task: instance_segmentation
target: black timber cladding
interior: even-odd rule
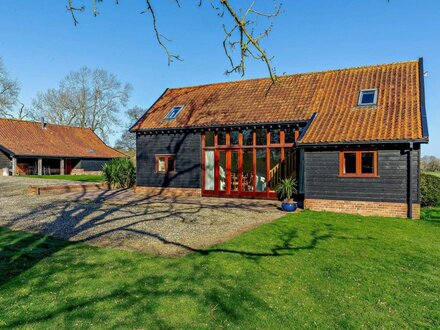
[[[200,133],[188,133],[183,133],[150,135],[138,134],[136,139],[137,159],[137,186],[158,187],[191,188],[201,188],[201,137]],[[176,173],[162,174],[164,173],[156,173],[155,162],[156,160],[155,156],[161,154],[172,154],[176,155]]]
[[[110,161],[112,159],[82,159],[75,165],[74,169],[82,169],[85,171],[101,171],[104,164]]]
[[[11,168],[11,160],[8,155],[7,155],[3,152],[0,149],[0,170],[4,168]]]
[[[408,154],[406,153],[407,147],[402,146],[401,149],[382,148],[378,150],[378,178],[347,178],[339,177],[339,150],[331,149],[306,149],[304,155],[304,164],[305,170],[304,177],[305,199],[312,199],[342,200],[361,201],[384,202],[393,202],[406,203],[408,199]],[[412,195],[414,203],[419,203],[420,198],[419,193],[419,175],[420,153],[419,144],[412,153]]]

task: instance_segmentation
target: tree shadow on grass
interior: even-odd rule
[[[77,242],[88,243],[101,238],[112,239],[112,234],[121,234],[120,241],[127,233],[156,240],[163,244],[176,247],[187,253],[199,251],[195,248],[163,237],[160,233],[139,229],[138,225],[154,222],[167,221],[187,222],[196,219],[202,210],[221,210],[222,214],[233,216],[237,210],[246,210],[254,212],[261,206],[258,201],[245,201],[241,200],[233,201],[226,200],[209,203],[200,199],[188,199],[164,198],[160,194],[134,198],[126,200],[126,192],[121,190],[114,191],[102,191],[91,198],[84,192],[71,199],[55,200],[37,207],[26,213],[12,218],[7,222],[6,227],[21,228],[66,240],[73,240]],[[12,239],[9,244],[5,244],[2,249],[4,258],[0,261],[15,270],[0,277],[0,286],[9,280],[30,268],[39,261],[64,248],[67,243],[63,244],[62,241],[49,247],[44,244],[47,238],[36,235],[30,235],[25,239]],[[24,254],[11,256],[8,251],[28,251],[31,255]],[[45,219],[42,223],[34,219]]]
[[[12,231],[0,228],[0,286],[15,277],[19,275],[26,270],[32,267],[41,260],[66,247],[72,243],[45,235],[27,233]]]
[[[311,231],[309,242],[299,245],[294,242],[298,235],[296,228],[285,228],[276,234],[275,241],[261,248],[257,248],[252,246],[242,249],[216,247],[201,249],[176,241],[171,240],[157,233],[135,228],[138,224],[146,222],[159,221],[172,217],[185,221],[187,216],[197,214],[204,208],[221,208],[225,212],[234,207],[252,209],[255,205],[247,203],[237,203],[233,206],[226,207],[222,204],[208,205],[194,201],[187,202],[191,206],[174,208],[172,203],[167,204],[166,208],[158,210],[146,207],[142,212],[143,215],[149,215],[148,219],[141,219],[118,225],[107,230],[104,226],[110,222],[117,223],[121,220],[139,216],[139,212],[133,211],[134,206],[148,205],[150,197],[124,203],[105,209],[102,204],[109,197],[117,197],[120,191],[100,193],[93,201],[85,203],[81,200],[81,196],[74,201],[55,201],[20,217],[11,221],[10,226],[19,221],[31,221],[32,217],[43,216],[48,209],[57,209],[57,216],[54,220],[44,224],[39,230],[44,234],[67,239],[74,237],[93,227],[102,227],[102,231],[96,232],[76,241],[85,243],[116,232],[133,234],[155,239],[165,245],[170,245],[186,251],[206,256],[216,253],[226,253],[238,255],[248,258],[273,257],[280,257],[292,255],[298,251],[314,249],[321,242],[329,239],[354,240],[360,240],[373,239],[369,237],[353,237],[338,235],[333,229],[331,225],[326,225],[324,234],[318,229]],[[28,234],[24,236],[20,232],[15,239],[13,233],[8,233],[3,240],[0,257],[1,265],[11,270],[4,271],[0,279],[0,286],[30,268],[41,260],[66,247],[69,243],[62,240],[51,240],[51,244],[47,244],[48,236]],[[111,219],[107,218],[115,212],[118,212],[118,216]]]
[[[19,316],[18,310],[1,320],[0,325],[7,328],[37,325],[43,326],[48,322],[62,318],[64,325],[68,327],[83,323],[90,324],[101,320],[101,325],[108,321],[114,326],[140,325],[157,328],[170,328],[183,321],[176,320],[186,311],[184,310],[166,311],[168,304],[173,301],[171,305],[184,307],[189,300],[197,311],[196,318],[212,327],[217,326],[226,320],[237,324],[256,309],[267,310],[272,309],[260,297],[256,296],[245,282],[245,276],[215,267],[214,274],[207,258],[191,258],[184,263],[179,259],[165,259],[135,254],[133,258],[126,258],[116,255],[110,259],[109,251],[94,248],[75,243],[61,241],[48,236],[11,231],[4,229],[0,231],[0,242],[2,247],[9,241],[16,242],[15,250],[11,247],[7,248],[8,254],[1,257],[1,264],[15,267],[12,276],[22,272],[21,265],[27,270],[28,266],[17,262],[17,255],[26,260],[35,252],[28,247],[41,240],[38,253],[46,257],[51,256],[52,260],[38,268],[38,278],[29,273],[23,280],[32,280],[32,292],[28,296],[15,298],[15,289],[21,288],[22,283],[14,283],[7,288],[9,299],[2,308],[6,311],[9,305],[19,298],[22,305],[36,297],[42,297],[41,305],[52,296],[55,300],[59,291],[69,299],[63,299],[56,304],[49,304],[44,308],[35,303],[28,306],[25,318]],[[118,274],[114,279],[110,276],[98,276],[99,272],[109,270],[114,269]],[[55,251],[65,247],[63,254],[51,255]],[[119,271],[129,271],[130,276],[120,276]],[[96,255],[88,259],[89,251]],[[88,254],[85,258],[81,258],[83,252]],[[193,319],[190,324],[198,324]],[[101,252],[106,258],[100,258]],[[150,324],[144,323],[146,318]]]

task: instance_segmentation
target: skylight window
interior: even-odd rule
[[[165,119],[168,120],[172,120],[176,118],[182,110],[183,108],[183,106],[176,106],[172,108],[170,112],[166,115]]]
[[[372,105],[376,105],[377,103],[377,89],[370,89],[366,90],[361,90],[360,95],[359,93],[358,105],[361,106]]]

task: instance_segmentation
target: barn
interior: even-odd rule
[[[420,188],[419,179],[421,146],[429,141],[425,105],[423,59],[411,61],[281,76],[275,84],[267,78],[167,89],[138,122],[130,129],[137,134],[137,189],[138,193],[276,199],[276,187],[283,178],[295,178],[298,182],[298,200],[308,209],[372,215],[416,218],[420,217]]]
[[[45,123],[44,120],[37,122],[0,118],[0,168],[5,174],[14,175],[39,175],[94,174],[100,173],[102,165],[114,158],[127,157],[124,154],[108,146],[90,129]]]

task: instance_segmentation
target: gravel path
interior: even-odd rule
[[[95,246],[117,248],[170,256],[182,255],[232,238],[243,232],[280,217],[284,214],[277,209],[278,203],[274,201],[210,198],[184,198],[174,199],[159,197],[147,197],[135,194],[131,191],[93,191],[86,193],[72,193],[61,195],[26,196],[25,191],[30,184],[62,184],[67,181],[6,177],[0,177],[0,226],[5,226],[9,228],[49,234],[59,238],[82,242]],[[71,180],[66,183],[72,184]]]

